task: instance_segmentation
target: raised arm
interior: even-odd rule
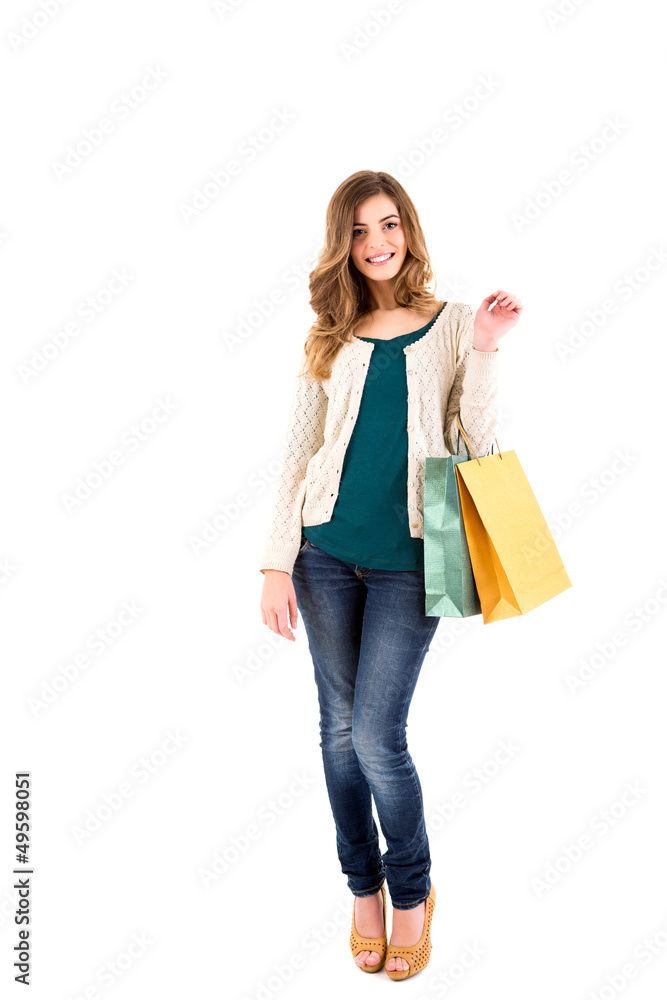
[[[457,454],[457,430],[456,415],[460,410],[462,423],[478,456],[488,455],[496,433],[498,388],[498,351],[480,351],[473,347],[475,312],[467,303],[459,303],[458,317],[453,317],[457,348],[455,377],[448,401],[444,426],[445,442],[451,454]],[[459,454],[467,455],[463,438],[461,438]]]

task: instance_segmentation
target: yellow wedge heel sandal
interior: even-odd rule
[[[372,973],[380,971],[384,964],[387,945],[386,896],[386,891],[384,883],[381,888],[383,903],[383,912],[384,934],[378,938],[367,938],[360,935],[357,930],[355,921],[356,895],[354,898],[352,920],[352,927],[350,939],[350,947],[356,964],[356,957],[362,951],[377,952],[380,957],[377,963],[370,965],[356,966],[365,972]]]
[[[390,958],[403,958],[410,967],[406,970],[389,970],[385,968],[387,975],[393,980],[401,980],[416,974],[421,971],[428,965],[432,948],[430,932],[431,924],[435,903],[435,889],[432,882],[429,895],[425,901],[425,911],[424,928],[421,938],[415,945],[403,946],[388,944],[385,956],[385,966]]]

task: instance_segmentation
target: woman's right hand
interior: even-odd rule
[[[296,595],[290,574],[280,570],[266,569],[264,573],[264,582],[260,604],[262,613],[262,622],[270,628],[273,632],[295,642],[295,637],[290,628],[297,628],[297,610]]]

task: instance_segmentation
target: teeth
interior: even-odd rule
[[[391,253],[387,253],[387,254],[375,257],[371,259],[371,262],[379,262],[387,259],[393,255]]]

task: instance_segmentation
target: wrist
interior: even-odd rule
[[[475,334],[473,338],[472,346],[476,351],[492,353],[498,350],[498,343],[496,340],[482,337]]]
[[[483,352],[496,352],[498,345],[498,338],[489,333],[484,333],[474,325],[473,332],[472,347],[476,350]]]

